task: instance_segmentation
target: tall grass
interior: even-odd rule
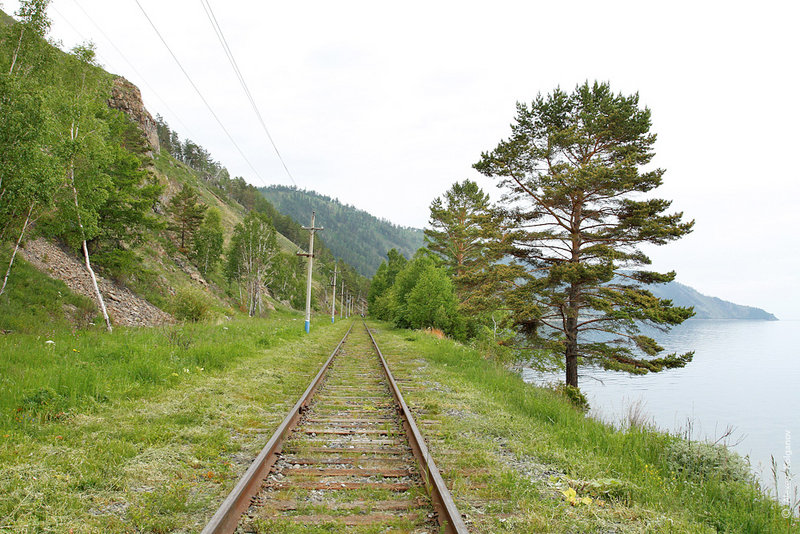
[[[239,359],[265,347],[304,336],[296,313],[275,312],[269,321],[241,319],[219,325],[195,324],[145,329],[116,329],[112,335],[96,330],[72,332],[62,330],[48,335],[19,334],[0,337],[0,428],[35,428],[35,424],[62,418],[71,411],[87,411],[98,405],[121,399],[138,398],[156,390],[180,383],[189,376],[225,368]]]
[[[18,253],[10,274],[6,290],[0,298],[0,329],[5,333],[28,333],[51,332],[67,329],[74,324],[87,327],[97,313],[96,307],[90,299],[72,293],[64,283],[44,275],[24,260]],[[1,246],[0,251],[0,276],[4,275],[8,265],[10,251],[7,246]]]
[[[535,438],[527,447],[540,461],[557,466],[570,476],[586,480],[612,477],[624,481],[628,491],[620,496],[621,500],[635,503],[704,524],[720,532],[800,532],[800,523],[786,517],[787,510],[764,494],[750,474],[742,481],[744,469],[717,469],[718,458],[728,458],[733,454],[711,446],[689,448],[691,468],[686,469],[686,443],[682,438],[655,430],[644,424],[618,428],[586,416],[562,396],[552,391],[527,384],[518,375],[483,357],[475,351],[447,340],[439,340],[420,333],[405,334],[407,340],[414,340],[415,349],[440,371],[448,373],[453,383],[461,382],[483,393],[483,406],[496,405],[524,419],[524,425]]]

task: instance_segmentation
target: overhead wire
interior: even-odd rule
[[[298,186],[293,176],[285,162],[265,122],[248,86],[218,21],[208,0],[201,0],[201,3],[223,49],[239,81],[246,96],[247,97],[260,124],[284,169],[287,175],[295,186]]]
[[[188,73],[170,47],[146,11],[138,0],[134,0],[156,34],[167,49],[173,59],[214,118],[233,145],[234,145],[244,160],[259,179],[265,184],[264,180],[249,160],[220,119]]]

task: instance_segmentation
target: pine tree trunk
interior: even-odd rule
[[[578,387],[578,373],[577,369],[578,349],[578,311],[577,300],[578,290],[573,286],[569,291],[569,298],[566,312],[567,314],[565,328],[566,340],[567,342],[565,352],[566,376],[566,385],[576,387]]]
[[[3,283],[0,289],[0,296],[4,293],[7,283],[14,261],[22,240],[25,232],[29,223],[31,214],[35,204],[35,201],[30,207],[26,219],[20,232],[19,238],[17,239],[14,250],[11,256],[7,271],[6,271]]]
[[[566,362],[566,385],[576,387],[578,387],[578,382],[577,361],[578,353],[577,338],[575,334],[567,333],[567,344],[565,352]],[[567,321],[569,329],[571,323],[576,325],[577,321],[574,319],[568,319]]]

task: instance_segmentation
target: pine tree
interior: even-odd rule
[[[221,223],[221,215],[219,210],[215,208],[207,209],[203,222],[198,229],[194,237],[194,254],[197,267],[204,276],[209,272],[213,270],[219,262],[223,249],[223,229]]]
[[[474,181],[466,180],[456,183],[441,197],[435,198],[430,207],[429,227],[424,230],[426,247],[441,257],[444,265],[452,275],[461,309],[471,316],[480,312],[494,309],[499,305],[497,298],[502,279],[509,280],[507,265],[500,263],[507,238],[500,215],[490,204],[489,196]]]
[[[639,247],[643,244],[662,245],[690,233],[694,222],[682,222],[682,213],[664,214],[671,202],[643,196],[662,184],[663,169],[645,169],[654,156],[652,148],[657,136],[651,132],[650,110],[639,108],[639,96],[614,95],[607,83],[586,83],[569,95],[558,89],[546,97],[539,95],[530,106],[519,103],[511,137],[483,156],[474,167],[484,175],[496,178],[504,192],[505,214],[514,226],[512,254],[528,271],[506,298],[520,332],[565,355],[566,385],[578,387],[578,358],[610,368],[640,373],[687,365],[693,353],[649,359],[635,355],[634,348],[652,357],[663,350],[654,340],[639,333],[639,326],[643,323],[666,329],[692,316],[692,309],[672,306],[670,301],[657,299],[644,286],[674,280],[675,272],[663,274],[640,269],[651,262]]]
[[[206,206],[199,201],[197,190],[188,185],[184,184],[181,189],[170,201],[169,210],[175,220],[175,224],[173,228],[177,232],[180,237],[180,249],[185,252],[188,250],[187,244],[191,242],[204,217]]]

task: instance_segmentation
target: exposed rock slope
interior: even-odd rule
[[[25,260],[52,277],[61,280],[74,292],[95,300],[95,294],[90,277],[84,266],[72,255],[50,242],[43,239],[28,242],[20,252]],[[125,326],[149,326],[173,323],[174,319],[168,314],[132,292],[128,289],[98,276],[98,284],[105,299],[109,314],[114,324]]]

